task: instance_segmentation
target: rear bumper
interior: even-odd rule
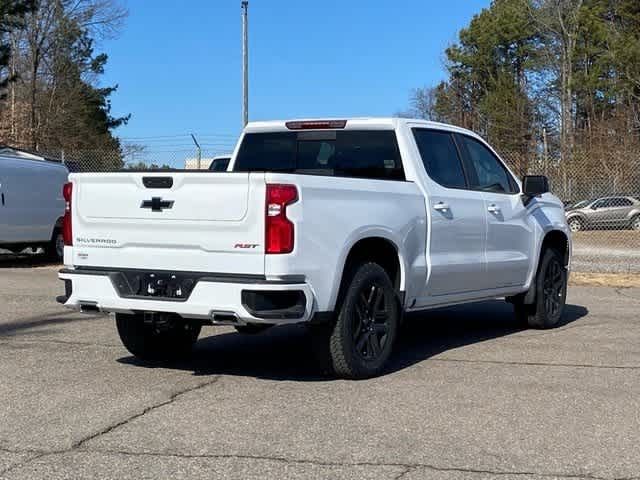
[[[69,308],[79,311],[117,313],[161,312],[177,314],[184,318],[197,319],[219,324],[243,325],[248,323],[265,324],[288,324],[311,321],[315,307],[314,294],[311,286],[303,281],[288,282],[250,279],[244,282],[241,277],[227,278],[213,276],[199,279],[187,299],[173,300],[150,297],[121,297],[112,280],[114,272],[63,269],[59,273],[59,278],[65,281],[65,295],[58,297],[58,302]],[[256,309],[256,298],[259,305],[265,305],[264,310]],[[274,298],[276,302],[265,304],[265,299]],[[288,298],[292,298],[293,305],[285,304]]]

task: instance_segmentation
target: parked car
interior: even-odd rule
[[[595,199],[578,202],[571,207],[567,209],[566,214],[568,224],[572,232],[588,229],[602,228],[607,229],[616,229],[631,228],[635,230],[640,230],[640,201],[634,197],[628,196],[609,196]]]
[[[65,294],[57,300],[71,308],[87,312],[115,312],[119,337],[132,354],[150,360],[189,352],[203,325],[220,324],[234,325],[240,332],[254,333],[270,326],[306,322],[311,328],[318,352],[325,354],[337,375],[349,378],[369,377],[382,371],[391,353],[403,313],[481,300],[506,297],[515,307],[516,316],[535,328],[551,328],[561,320],[565,301],[571,241],[561,201],[549,192],[546,177],[525,177],[522,185],[489,145],[469,130],[427,121],[388,118],[371,119],[259,122],[246,126],[227,173],[179,172],[72,174],[66,192],[70,206],[64,218],[74,235],[65,237],[65,268],[58,274],[65,284]]]
[[[231,159],[231,156],[218,156],[213,158],[212,162],[210,165],[209,170],[213,171],[222,172],[226,171],[228,167],[229,163]]]
[[[62,193],[63,186],[67,181],[68,171],[64,165],[53,161],[28,159],[5,155],[0,157],[0,249],[18,252],[30,247],[35,248],[43,247],[46,253],[53,258],[62,259],[63,251],[62,219],[65,205]]]

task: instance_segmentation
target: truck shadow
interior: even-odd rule
[[[53,260],[42,254],[8,254],[0,253],[0,269],[7,268],[25,268],[57,266],[62,266],[61,262]]]
[[[314,353],[312,338],[306,326],[294,325],[285,327],[272,328],[258,335],[241,335],[234,331],[202,338],[198,342],[190,359],[174,363],[150,363],[131,357],[120,358],[119,362],[146,368],[170,368],[192,371],[194,375],[222,375],[245,376],[273,380],[304,381],[328,381],[336,379],[323,372]],[[502,301],[491,301],[429,311],[425,313],[408,315],[402,328],[389,366],[383,375],[402,370],[446,351],[514,334],[525,330],[514,318],[511,306]],[[562,325],[556,328],[563,328],[588,314],[588,310],[583,306],[567,305]],[[552,334],[552,329],[544,334]]]

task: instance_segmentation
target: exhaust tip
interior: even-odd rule
[[[239,322],[237,314],[233,312],[211,312],[210,316],[213,323],[236,324],[240,323]]]
[[[83,313],[98,313],[101,311],[96,302],[81,302],[80,305],[80,312]]]

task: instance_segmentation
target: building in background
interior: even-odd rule
[[[225,155],[221,155],[210,158],[200,158],[200,169],[204,170],[225,171],[231,157],[231,154],[227,154]],[[185,170],[194,170],[198,169],[198,158],[187,158],[185,161]]]

